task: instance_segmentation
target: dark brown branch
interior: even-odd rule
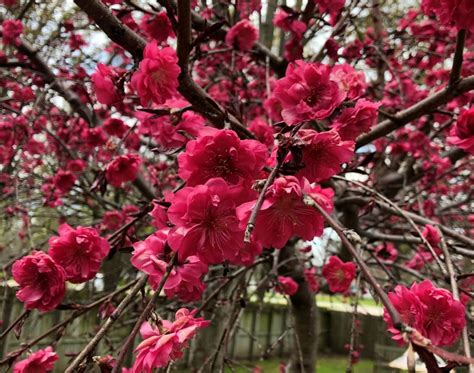
[[[397,113],[394,120],[388,119],[381,122],[368,133],[361,136],[357,139],[356,147],[359,148],[372,142],[372,141],[384,136],[397,129],[402,127],[406,124],[424,115],[432,112],[442,105],[447,103],[455,97],[470,91],[474,89],[474,75],[460,80],[452,87],[446,87],[408,108]]]
[[[463,53],[466,36],[466,30],[463,29],[458,32],[457,36],[456,43],[455,53],[453,59],[453,65],[451,69],[449,84],[449,87],[454,87],[459,80],[461,76],[462,67],[463,59]]]

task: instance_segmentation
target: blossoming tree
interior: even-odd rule
[[[472,155],[474,151],[474,3],[470,0],[424,0],[410,7],[393,1],[319,0],[288,2],[247,0],[217,2],[181,0],[73,0],[76,5],[26,0],[0,0],[0,188],[5,250],[4,285],[15,287],[16,297],[24,306],[24,313],[12,316],[4,305],[0,342],[13,330],[23,340],[19,348],[3,353],[0,363],[18,372],[51,372],[59,359],[67,359],[67,373],[87,371],[97,364],[104,372],[153,372],[179,361],[192,339],[211,332],[214,337],[204,356],[190,367],[201,372],[223,372],[228,346],[246,302],[257,292],[277,292],[286,297],[292,317],[293,351],[285,370],[293,372],[313,372],[316,366],[316,292],[341,293],[356,299],[368,291],[383,305],[387,330],[398,344],[412,346],[432,372],[443,372],[434,356],[441,356],[449,366],[473,366],[468,337],[470,302],[474,291],[472,222]],[[75,319],[85,318],[98,307],[103,320],[87,343],[70,356],[58,356],[53,346],[39,347],[44,339],[55,334],[57,344]],[[21,326],[32,312],[44,313],[66,309],[69,316],[38,337],[21,335]],[[326,233],[337,235],[340,245],[336,253],[325,250],[325,265],[316,267],[311,255],[326,248],[307,243]],[[109,354],[95,358],[99,344],[125,319],[132,322],[125,340],[109,344]],[[88,283],[95,289],[88,304],[75,299],[77,286]],[[351,337],[349,372],[357,356],[357,342]],[[131,369],[123,366],[129,350],[134,352]],[[22,243],[20,252],[9,248],[12,241]],[[96,288],[101,278],[103,290]]]

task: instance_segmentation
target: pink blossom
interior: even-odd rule
[[[364,95],[367,87],[366,79],[364,73],[356,71],[350,64],[341,64],[333,67],[331,73],[331,79],[338,83],[340,89],[347,93],[347,98],[351,100],[355,100]]]
[[[323,277],[325,278],[329,286],[330,291],[334,293],[345,293],[349,288],[352,282],[355,277],[356,271],[356,265],[352,262],[343,262],[339,257],[335,256],[331,256],[328,261],[323,267],[322,272]]]
[[[155,39],[159,43],[166,41],[168,37],[174,37],[174,32],[171,23],[165,11],[163,11],[152,15],[148,14],[144,14],[140,25],[141,27],[147,35]]]
[[[178,59],[175,51],[172,47],[167,47],[160,49],[156,41],[146,44],[143,58],[140,63],[138,69],[133,75],[131,81],[131,85],[138,93],[142,106],[148,106],[152,102],[159,104],[163,104],[166,100],[175,96],[177,92],[178,82],[178,76],[180,73],[180,69],[178,65]]]
[[[67,280],[74,283],[81,283],[92,279],[97,273],[102,262],[109,252],[110,246],[105,238],[100,237],[96,229],[89,227],[83,227],[79,226],[75,229],[67,224],[62,224],[58,230],[59,236],[54,236],[49,239],[49,254],[55,261],[58,264],[64,268]]]
[[[55,263],[53,259],[46,253],[39,251],[33,251],[32,254],[25,256],[14,263],[12,269],[13,279],[19,284],[20,289],[16,294],[17,298],[25,304],[25,308],[29,310],[33,309],[37,309],[44,313],[53,310],[59,305],[65,294],[65,273],[63,268]]]
[[[284,9],[279,9],[275,15],[273,19],[273,24],[278,27],[282,29],[283,31],[290,32],[299,38],[301,38],[306,30],[307,27],[305,23],[299,20],[298,19],[298,13],[292,14],[287,13]]]
[[[5,19],[2,24],[2,31],[3,43],[6,45],[20,45],[20,36],[23,31],[23,25],[21,20],[9,19]]]
[[[290,277],[284,276],[278,276],[278,283],[276,289],[278,292],[291,296],[295,294],[298,290],[298,284],[295,280]]]
[[[198,330],[210,324],[201,318],[194,318],[195,311],[191,312],[183,308],[176,312],[175,321],[172,323],[166,320],[161,321],[161,327],[154,327],[150,323],[146,322],[141,326],[140,333],[144,340],[139,344],[135,350],[137,356],[131,371],[133,373],[152,373],[157,368],[164,367],[171,361],[177,360],[183,356],[183,349],[187,347],[188,341],[192,339]]]
[[[116,187],[121,187],[123,183],[135,180],[137,176],[139,169],[140,165],[142,161],[140,156],[135,154],[129,154],[125,155],[122,155],[115,158],[107,165],[106,170],[106,178],[108,182],[112,185]]]
[[[325,119],[330,116],[333,112],[342,102],[346,96],[345,92],[341,91],[337,83],[330,78],[330,68],[326,65],[314,63],[308,63],[298,60],[288,66],[285,77],[277,81],[275,86],[274,95],[280,102],[283,109],[282,116],[288,125],[294,125],[304,121]]]
[[[423,237],[429,242],[431,246],[436,247],[438,247],[441,242],[441,238],[439,233],[437,229],[434,226],[427,224],[424,229],[422,233]]]
[[[116,82],[119,77],[117,73],[104,64],[100,63],[97,66],[97,70],[92,74],[91,78],[96,96],[99,102],[105,105],[113,105],[118,103],[122,101],[122,96],[118,90],[116,86]]]
[[[208,180],[205,185],[199,185],[195,187],[185,187],[174,195],[168,210],[169,221],[177,226],[172,230],[168,239],[169,244],[173,250],[178,252],[180,260],[196,255],[206,264],[220,263],[225,260],[233,262],[238,259],[239,252],[243,245],[243,230],[239,226],[235,208],[235,201],[228,185],[221,177]]]
[[[106,133],[111,136],[117,136],[118,138],[122,138],[125,134],[126,133],[128,128],[126,124],[120,119],[116,118],[107,118],[103,123],[103,127]]]
[[[323,189],[316,184],[313,188],[306,179],[300,180],[293,176],[278,177],[265,193],[265,199],[257,216],[253,238],[267,248],[273,247],[278,249],[283,247],[291,237],[297,236],[305,240],[310,240],[322,234],[324,223],[322,216],[312,207],[306,205],[302,199],[306,194],[318,202],[328,212],[332,211],[332,203],[333,191],[329,188]],[[240,205],[237,209],[237,215],[240,221],[240,228],[245,229],[251,213],[256,203],[256,200]]]
[[[334,130],[323,132],[318,132],[314,130],[299,130],[300,137],[304,144],[303,151],[303,159],[304,168],[296,174],[300,177],[305,177],[311,182],[318,182],[327,179],[340,172],[342,164],[350,161],[354,154],[354,141],[342,141],[338,133]]]
[[[179,166],[179,176],[186,181],[188,186],[192,186],[205,183],[209,179],[217,177],[223,178],[230,184],[236,185],[243,181],[252,181],[258,177],[267,159],[267,151],[265,146],[261,143],[255,140],[240,140],[236,133],[231,130],[218,130],[216,131],[207,131],[196,140],[188,142],[185,152],[180,154],[178,158]]]
[[[76,179],[76,177],[72,172],[63,170],[58,170],[52,180],[53,183],[55,187],[61,194],[65,194],[69,192],[71,190],[75,183]]]
[[[380,103],[376,103],[363,99],[359,99],[356,103],[355,107],[344,109],[340,115],[333,124],[332,129],[338,132],[342,140],[354,140],[361,134],[368,131],[377,123],[378,113],[378,108],[380,107]]]
[[[258,30],[251,23],[248,19],[243,19],[230,28],[226,34],[225,41],[229,46],[234,47],[242,51],[247,51],[251,49],[253,45],[258,39]]]
[[[312,293],[317,293],[319,290],[319,284],[318,280],[316,276],[316,268],[312,267],[308,269],[306,267],[304,271],[305,280],[307,283]]]
[[[76,160],[72,160],[68,161],[67,166],[67,170],[75,173],[79,173],[83,171],[87,166],[86,162],[80,159],[74,159]]]
[[[285,43],[284,48],[284,57],[287,61],[292,62],[296,61],[301,59],[303,55],[303,51],[302,38],[301,38],[297,36],[293,36],[290,40]]]
[[[450,131],[450,135],[447,140],[450,143],[457,146],[470,154],[474,154],[474,107],[467,110],[465,110],[459,117],[457,121]]]
[[[164,207],[160,204],[154,201],[153,204],[153,208],[151,212],[149,214],[152,218],[152,225],[157,229],[161,229],[167,227],[167,220],[168,222],[167,212]]]
[[[249,126],[249,130],[253,132],[259,141],[264,144],[268,147],[272,147],[274,143],[274,135],[275,133],[273,127],[268,124],[264,119],[260,118],[256,118],[251,121]]]
[[[191,111],[186,111],[176,115],[169,115],[157,117],[153,114],[149,113],[141,112],[135,114],[136,118],[140,120],[140,125],[139,129],[141,134],[152,137],[158,144],[166,150],[171,149],[175,149],[186,145],[189,140],[198,136],[199,132],[204,128],[204,119],[199,115]],[[163,106],[163,109],[169,109],[171,113],[184,108],[190,104],[183,100],[167,100]]]
[[[454,25],[458,30],[463,29],[474,32],[474,7],[471,0],[422,0],[421,6],[424,13],[429,15],[433,13],[437,16],[442,25]]]
[[[398,251],[397,250],[392,243],[388,242],[375,247],[375,251],[376,255],[382,260],[388,261],[389,262],[393,262],[397,259],[398,255]]]
[[[143,241],[138,242],[133,245],[134,249],[131,260],[132,265],[149,276],[148,281],[152,288],[156,290],[164,275],[169,264],[169,258],[166,254],[166,241],[168,237],[169,229],[163,229],[148,237]],[[191,256],[187,258],[179,261],[173,268],[163,288],[167,296],[171,298],[176,294],[180,300],[188,302],[198,300],[202,294],[205,288],[202,278],[207,271],[207,266],[203,263],[195,256]]]
[[[53,371],[55,362],[60,359],[51,346],[39,350],[30,354],[27,358],[16,363],[13,367],[13,373],[44,373]]]
[[[465,308],[462,303],[454,299],[452,295],[448,290],[437,288],[428,280],[425,280],[419,284],[415,283],[409,289],[401,285],[397,285],[394,292],[388,294],[390,300],[399,313],[403,322],[419,331],[422,335],[430,340],[436,346],[451,346],[457,341],[466,323],[465,316]],[[386,309],[384,311],[384,318],[394,339],[400,344],[404,344],[400,331],[394,328],[392,322],[391,318]]]
[[[431,253],[426,251],[420,251],[416,253],[415,254],[406,264],[407,267],[416,270],[421,270],[427,263],[431,263],[434,259]]]

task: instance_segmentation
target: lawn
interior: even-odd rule
[[[322,356],[318,358],[317,371],[319,373],[328,373],[345,372],[347,365],[347,358],[344,356]],[[237,373],[245,373],[252,372],[252,368],[257,366],[261,368],[263,373],[279,373],[279,360],[266,360],[268,361],[252,362],[237,362],[242,365],[233,367],[233,371]],[[361,360],[354,368],[354,373],[371,373],[373,370],[373,361],[367,360]],[[231,373],[232,369],[227,369],[225,373]]]

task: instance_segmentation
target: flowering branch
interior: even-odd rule
[[[103,325],[95,335],[89,342],[81,351],[67,368],[64,373],[72,373],[76,371],[83,360],[87,358],[95,349],[97,345],[100,341],[106,334],[115,322],[124,312],[126,308],[132,301],[135,297],[138,292],[145,286],[147,280],[147,276],[144,276],[135,282],[135,284],[128,295],[125,297],[114,311],[108,318]]]
[[[115,373],[119,372],[127,353],[135,338],[138,333],[141,326],[148,318],[150,314],[154,308],[164,286],[176,263],[177,259],[176,253],[174,253],[170,260],[166,270],[156,290],[138,319],[135,324],[133,329],[120,350],[119,355],[117,359],[116,364],[111,373]]]
[[[305,198],[305,203],[309,206],[314,207],[324,218],[339,236],[344,246],[345,246],[356,261],[360,268],[364,276],[384,305],[391,316],[394,325],[398,330],[403,330],[404,326],[398,312],[390,301],[387,295],[383,290],[381,286],[369,270],[365,262],[361,257],[344,232],[342,227],[330,216],[327,213],[317,202],[307,195]]]
[[[438,107],[448,102],[455,97],[470,91],[474,89],[474,75],[460,80],[451,87],[446,87],[406,109],[401,111],[394,115],[393,119],[388,119],[381,122],[368,133],[360,136],[357,140],[356,144],[356,148],[359,148],[372,142],[372,141],[384,136],[397,129],[402,127],[406,124],[424,115],[432,112]]]

